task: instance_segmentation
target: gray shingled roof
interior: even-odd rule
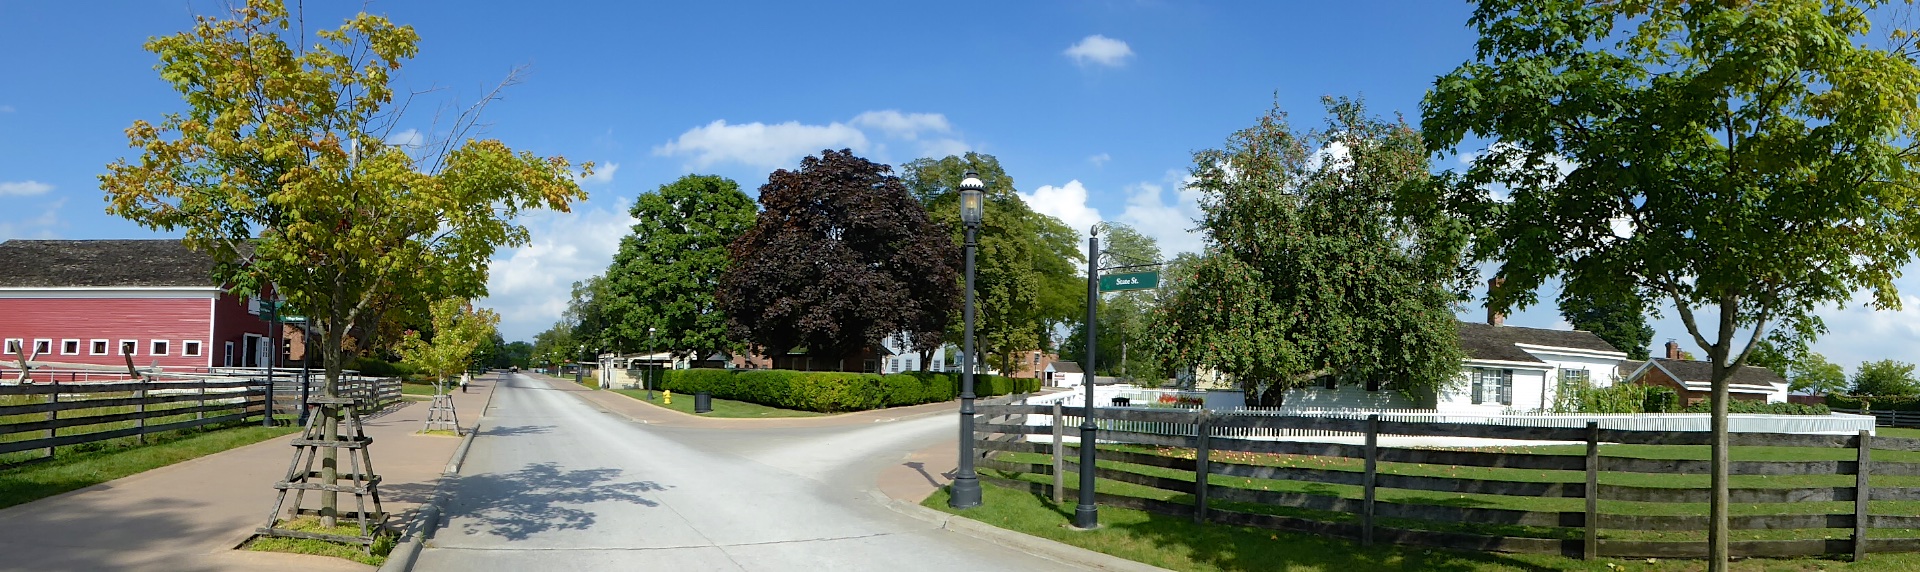
[[[1079,365],[1073,361],[1066,361],[1062,360],[1052,362],[1051,365],[1055,372],[1062,373],[1083,373]]]
[[[1513,344],[1519,343],[1599,351],[1615,352],[1620,351],[1590,332],[1575,330],[1559,330],[1506,326],[1494,326],[1487,324],[1463,321],[1458,323],[1459,342],[1469,359],[1545,363]]]
[[[0,287],[214,287],[212,257],[189,250],[179,239],[151,239],[147,240],[11,240],[0,243]]]
[[[1684,382],[1692,382],[1703,383],[1711,381],[1711,362],[1697,360],[1677,360],[1661,358],[1654,358],[1656,363]],[[1785,379],[1777,373],[1765,367],[1748,364],[1743,366],[1730,377],[1729,382],[1735,384],[1764,385],[1778,383],[1786,383]]]

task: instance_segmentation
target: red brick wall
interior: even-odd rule
[[[134,363],[142,368],[157,363],[163,367],[204,367],[210,364],[217,348],[208,343],[210,306],[214,301],[208,298],[0,298],[0,339],[20,338],[30,353],[35,339],[50,339],[52,353],[41,358],[50,361],[111,365],[125,365],[118,348],[123,339],[137,341]],[[184,341],[197,340],[202,342],[202,355],[197,357],[183,356]],[[108,339],[108,355],[91,355],[92,340]],[[62,355],[63,340],[79,340],[79,355]],[[154,340],[168,341],[167,356],[152,356]],[[19,357],[8,354],[0,357],[11,361]]]

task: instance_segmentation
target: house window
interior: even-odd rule
[[[1472,388],[1471,403],[1476,404],[1497,403],[1503,405],[1512,405],[1512,370],[1504,369],[1497,369],[1475,368],[1471,374],[1472,378]]]
[[[1560,369],[1558,388],[1558,395],[1570,395],[1579,390],[1591,387],[1589,371],[1584,369]]]
[[[193,357],[201,356],[201,342],[197,340],[188,340],[183,342],[183,351],[181,355]]]
[[[234,364],[234,344],[232,341],[224,342],[224,348],[223,367],[232,367]]]
[[[6,338],[3,343],[0,343],[0,350],[7,354],[19,354],[22,348],[23,339],[17,338]]]
[[[151,350],[150,355],[157,356],[164,356],[169,354],[169,342],[164,340],[155,340],[151,342]]]
[[[62,355],[78,355],[80,352],[80,340],[76,339],[67,339],[62,341]]]
[[[137,349],[138,340],[121,340],[119,353],[115,355],[138,356]]]
[[[100,339],[94,339],[90,341],[90,355],[109,355],[110,340]]]

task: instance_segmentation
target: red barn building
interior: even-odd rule
[[[263,367],[274,353],[269,333],[272,325],[259,315],[259,301],[227,294],[211,277],[214,262],[209,256],[189,250],[178,239],[153,240],[13,240],[0,242],[0,353],[0,360],[12,362],[22,356],[13,352],[16,345],[29,355],[37,350],[42,361],[114,365],[124,365],[123,349],[130,345],[135,365],[190,370],[211,367]]]

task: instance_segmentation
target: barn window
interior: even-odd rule
[[[76,339],[67,339],[62,341],[62,355],[78,355],[80,352],[80,340]]]
[[[22,348],[23,340],[19,338],[6,338],[3,343],[0,343],[0,350],[7,354],[19,354]]]
[[[110,340],[100,339],[92,339],[90,345],[90,355],[109,355],[109,350]]]
[[[155,340],[151,342],[151,350],[150,355],[159,356],[164,356],[169,354],[169,342],[164,340]]]
[[[121,340],[120,347],[118,355],[137,356],[138,340]]]
[[[188,340],[183,342],[183,355],[188,356],[201,356],[201,342],[197,340]]]

